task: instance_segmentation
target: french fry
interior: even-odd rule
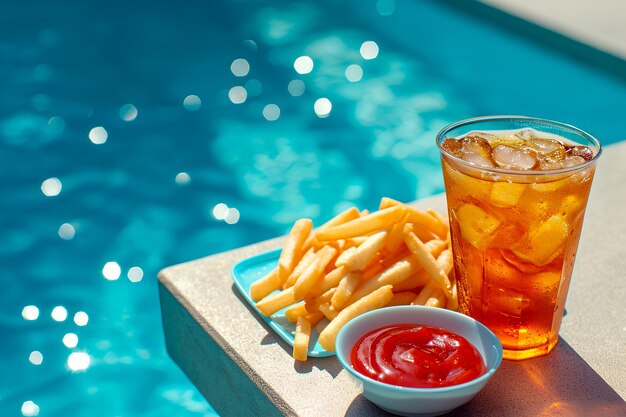
[[[427,213],[409,206],[405,206],[409,214],[409,222],[419,225],[436,234],[439,238],[444,239],[447,234],[447,227],[437,218]],[[381,201],[380,207],[383,209],[399,206],[404,206],[404,204],[396,200],[385,197]]]
[[[296,221],[289,234],[279,258],[279,275],[281,283],[285,282],[295,267],[301,255],[302,247],[305,241],[309,235],[312,229],[312,220],[304,218]]]
[[[349,306],[340,311],[336,318],[328,324],[319,336],[318,341],[322,347],[328,351],[334,351],[337,334],[342,327],[350,320],[366,312],[383,307],[393,298],[392,286],[388,285],[378,289]]]
[[[357,251],[358,248],[355,246],[348,248],[340,254],[335,263],[336,268],[337,267],[346,265],[349,258],[353,256]]]
[[[419,262],[423,268],[431,277],[437,285],[439,285],[447,296],[451,296],[451,285],[447,275],[440,268],[436,260],[425,245],[410,229],[405,226],[405,232],[404,239],[407,246],[414,256]]]
[[[430,280],[422,289],[416,298],[412,301],[411,305],[425,305],[429,298],[433,295],[435,291],[438,287],[434,280]]]
[[[402,291],[400,292],[395,292],[392,299],[385,307],[397,306],[402,305],[409,305],[416,298],[418,294],[414,292],[410,291]]]
[[[316,229],[316,231],[323,230],[327,228],[339,225],[355,219],[360,217],[360,212],[354,206],[348,209],[337,215]],[[304,244],[304,247],[308,247],[312,246],[315,239],[315,233],[311,233],[307,239]]]
[[[315,258],[315,251],[313,247],[310,247],[298,263],[287,279],[283,284],[283,289],[293,286],[299,277],[302,273],[310,264]]]
[[[326,246],[321,249],[315,259],[302,273],[294,285],[294,295],[296,299],[302,299],[316,283],[324,272],[326,267],[336,253],[336,249],[329,246]]]
[[[304,302],[300,302],[296,304],[285,310],[285,317],[291,322],[297,322],[298,318],[306,316],[309,312],[307,310]]]
[[[420,269],[422,268],[417,262],[409,258],[398,261],[387,269],[373,277],[369,280],[364,282],[359,286],[345,303],[344,306],[350,305],[371,293],[384,286],[396,284],[406,279]]]
[[[459,307],[458,304],[457,287],[457,283],[453,273],[452,276],[452,296],[447,298],[446,307],[444,308],[456,311]]]
[[[328,303],[323,303],[325,304],[320,304],[319,309],[329,321],[331,321],[335,319],[338,314],[337,310]]]
[[[309,313],[313,313],[319,311],[319,306],[322,304],[329,304],[336,290],[336,287],[333,287],[318,297],[308,296],[304,299],[306,308]]]
[[[427,272],[421,269],[417,272],[406,279],[399,282],[393,285],[394,289],[394,292],[399,292],[411,290],[415,290],[419,287],[423,287],[425,285],[430,281],[430,277]]]
[[[345,265],[350,271],[354,271],[362,269],[376,254],[381,249],[385,242],[387,235],[387,231],[383,231],[371,235],[364,243],[357,247],[355,251],[345,259]]]
[[[345,239],[369,234],[373,232],[384,230],[392,227],[394,223],[401,219],[407,211],[406,206],[401,205],[382,210],[367,215],[340,225],[317,231],[315,236],[319,240],[328,240]]]
[[[424,305],[427,306],[443,308],[445,307],[447,299],[441,288],[435,288],[433,292],[427,300]]]
[[[323,313],[319,311],[316,311],[318,312],[310,313],[304,317],[311,323],[312,327],[316,325],[325,317]]]
[[[436,211],[431,209],[426,209],[426,213],[436,219],[437,223],[437,227],[434,231],[440,238],[444,239],[447,237],[449,230],[449,224],[448,220],[441,215],[441,214]]]
[[[330,289],[337,286],[341,280],[348,272],[346,268],[342,266],[335,269],[325,275],[319,282],[317,287],[312,289],[310,294],[313,296],[318,296],[324,293]]]
[[[441,252],[441,254],[437,258],[437,263],[440,269],[447,275],[449,275],[453,267],[453,261],[452,250],[449,248]]]
[[[409,216],[408,214],[404,214],[406,215],[397,223],[393,226],[389,233],[385,243],[385,249],[387,253],[395,253],[398,249],[403,243],[403,235],[404,225],[408,222]]]
[[[300,361],[306,361],[308,354],[308,349],[311,331],[311,323],[307,319],[303,317],[299,317],[297,321],[296,327],[296,331],[294,339],[293,354],[293,359]]]
[[[340,310],[353,293],[356,288],[361,282],[361,277],[359,273],[351,272],[346,275],[340,282],[331,300],[331,303],[335,310]]]
[[[261,310],[261,313],[268,317],[280,310],[290,305],[295,303],[297,301],[294,297],[294,291],[293,287],[291,287],[282,291],[268,296],[264,298],[256,304],[257,309]]]
[[[280,280],[278,274],[278,266],[271,271],[263,277],[251,284],[249,292],[251,297],[253,301],[257,302],[275,290],[280,289]]]

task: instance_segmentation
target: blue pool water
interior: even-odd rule
[[[0,165],[2,169],[0,271],[0,415],[81,416],[203,416],[215,413],[165,353],[157,297],[156,273],[163,267],[283,234],[296,217],[308,216],[319,222],[350,205],[373,209],[383,194],[408,202],[443,190],[434,139],[437,130],[457,119],[486,114],[527,114],[566,121],[592,132],[607,144],[624,138],[626,79],[624,62],[595,63],[596,54],[563,52],[540,38],[547,35],[492,16],[458,1],[326,1],[134,2],[109,1],[35,2],[0,1]],[[299,75],[293,64],[300,55],[312,58],[311,72]],[[308,72],[306,58],[295,66],[302,72]]]

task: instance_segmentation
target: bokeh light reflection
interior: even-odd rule
[[[75,230],[74,226],[68,223],[64,223],[59,227],[58,234],[63,240],[71,240],[74,238],[75,234]]]
[[[139,282],[143,279],[144,273],[142,269],[140,267],[134,266],[135,267],[131,267],[127,273],[127,276],[130,281],[135,283]]]
[[[42,193],[48,197],[58,196],[62,189],[62,184],[59,179],[55,177],[51,177],[43,181],[41,187]]]
[[[189,174],[185,172],[181,172],[177,174],[175,178],[175,182],[180,185],[184,185],[189,183],[191,179],[190,178]]]
[[[215,219],[220,220],[224,220],[227,214],[229,209],[227,205],[223,203],[219,203],[214,206],[214,207],[212,211],[212,214]]]
[[[247,90],[242,86],[235,86],[230,89],[228,93],[229,98],[232,103],[237,104],[241,104],[245,102],[247,98]]]
[[[51,315],[52,319],[58,322],[62,322],[66,320],[68,314],[66,309],[62,306],[57,306],[55,307],[54,307],[51,313]]]
[[[40,409],[38,405],[32,401],[28,400],[23,403],[21,408],[21,412],[23,416],[27,417],[38,416],[39,414]]]
[[[38,351],[32,351],[29,356],[29,362],[32,364],[37,366],[42,364],[43,360],[43,355]]]
[[[294,69],[300,74],[306,74],[310,73],[313,69],[314,67],[314,63],[312,59],[308,56],[299,56],[294,62]]]
[[[316,100],[314,104],[314,110],[317,116],[321,118],[325,118],[328,117],[332,109],[332,104],[328,98],[321,98],[317,100]]]
[[[357,82],[361,80],[363,75],[363,70],[360,66],[356,64],[352,64],[347,67],[345,71],[345,76],[348,81],[353,82]]]
[[[67,365],[69,369],[73,372],[77,372],[86,370],[90,366],[91,358],[87,353],[83,352],[72,352],[68,357],[67,361]]]
[[[98,145],[100,144],[104,144],[107,140],[108,138],[108,134],[104,127],[100,126],[91,129],[88,136],[91,142]]]
[[[74,318],[74,323],[78,326],[83,327],[81,326],[85,326],[88,324],[89,318],[87,313],[82,311],[79,311],[75,313]]]
[[[296,79],[291,81],[290,81],[287,88],[290,95],[297,97],[303,95],[305,91],[305,83],[301,80]]]
[[[366,41],[361,45],[360,49],[360,53],[363,58],[367,60],[371,60],[376,58],[378,56],[379,52],[379,48],[375,41]]]
[[[119,279],[121,273],[121,269],[118,263],[116,262],[110,261],[105,264],[102,270],[102,273],[105,279],[111,281]]]
[[[188,111],[196,111],[200,109],[202,104],[201,101],[200,97],[196,95],[189,95],[184,98],[183,103],[184,108]]]
[[[273,104],[269,104],[264,107],[263,112],[263,116],[266,120],[270,121],[274,121],[277,120],[280,116],[280,109],[277,105]]]
[[[74,333],[68,333],[63,336],[62,343],[68,348],[74,348],[77,346],[78,342],[78,336]]]
[[[22,310],[22,317],[26,320],[31,321],[36,320],[39,316],[39,308],[33,305],[27,305],[29,306],[25,306]]]
[[[227,213],[224,219],[225,222],[230,225],[235,224],[239,221],[240,217],[240,213],[238,209],[234,208],[229,208]]]
[[[231,64],[230,68],[232,73],[237,77],[242,77],[246,76],[249,72],[250,68],[250,66],[247,60],[242,58],[239,58],[234,60]]]
[[[122,120],[128,122],[134,121],[137,117],[138,115],[138,111],[136,107],[132,104],[126,104],[122,106],[121,107],[119,111],[119,115]]]

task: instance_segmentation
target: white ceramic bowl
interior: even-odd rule
[[[353,377],[362,382],[364,396],[382,409],[402,416],[434,416],[446,413],[472,399],[483,387],[495,372],[502,361],[502,346],[496,336],[482,324],[467,316],[453,311],[433,307],[415,306],[397,306],[371,311],[348,322],[340,331],[336,340],[336,353],[341,364]],[[462,336],[476,347],[485,361],[487,372],[478,378],[462,384],[438,388],[411,388],[382,383],[357,372],[350,363],[350,356],[353,346],[364,334],[381,327],[394,324],[419,324],[442,328]]]

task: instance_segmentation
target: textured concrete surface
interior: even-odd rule
[[[276,239],[164,269],[159,275],[161,299],[166,340],[170,354],[221,415],[259,415],[277,412],[287,415],[314,416],[361,416],[388,415],[360,396],[360,387],[343,371],[335,357],[312,359],[304,364],[294,364],[289,347],[247,307],[232,284],[230,270],[235,263],[247,257],[279,246],[282,240]],[[599,163],[589,203],[561,331],[561,340],[550,356],[521,362],[505,362],[480,394],[468,404],[454,411],[451,415],[514,416],[559,415],[568,416],[585,415],[626,416],[626,297],[626,163],[626,142],[606,148]],[[442,195],[415,204],[444,211],[446,202]]]
[[[604,51],[620,57],[626,60],[626,3],[622,0],[598,0],[590,1],[554,0],[480,0],[483,2],[555,31]]]

